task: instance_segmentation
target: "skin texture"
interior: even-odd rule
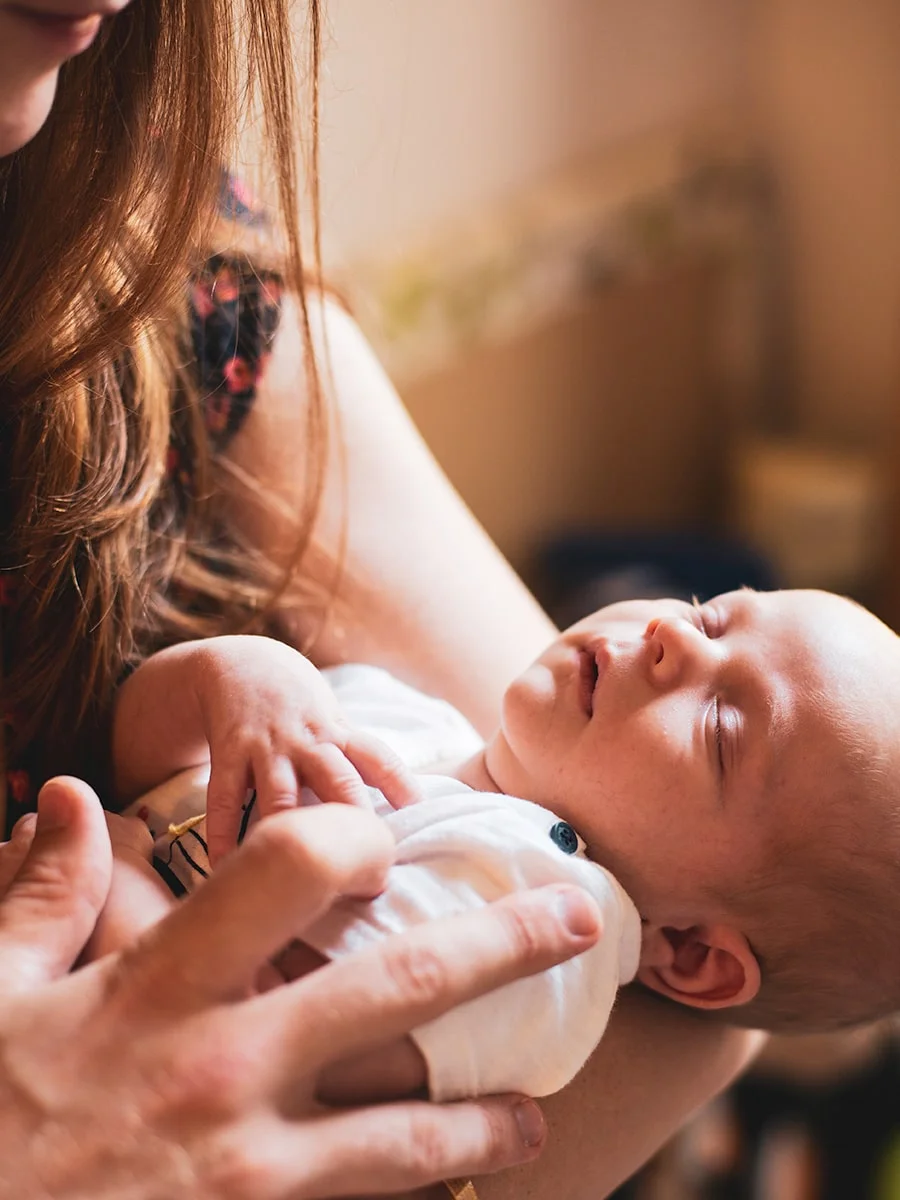
[[[174,908],[175,899],[152,865],[152,840],[144,822],[112,814],[106,815],[113,852],[113,870],[108,897],[89,941],[79,959],[80,966],[124,950]],[[326,1104],[349,1105],[427,1095],[427,1068],[423,1057],[411,1037],[401,1037],[377,1046],[360,1055],[328,1064],[320,1074],[315,1095]],[[255,987],[260,993],[301,978],[326,965],[328,960],[297,938],[256,972]]]
[[[45,0],[40,3],[24,0],[20,5],[0,3],[0,156],[12,153],[34,137],[46,120],[55,97],[59,68],[69,55],[46,31],[42,31],[13,11],[14,7],[40,14],[62,13],[84,17],[78,45],[85,50],[99,30],[101,16],[112,16],[126,7],[130,0],[68,0],[62,5]]]
[[[499,787],[547,803],[575,825],[592,851],[620,876],[645,917],[671,916],[701,889],[724,890],[767,869],[773,840],[809,833],[814,815],[840,802],[839,784],[847,778],[847,741],[874,741],[856,712],[862,699],[867,722],[872,705],[867,696],[853,696],[854,681],[872,677],[886,658],[900,667],[900,642],[882,623],[849,600],[818,592],[756,592],[745,590],[721,596],[698,608],[678,601],[641,601],[613,605],[574,625],[505,692],[501,727],[488,743],[484,762]],[[581,673],[586,659],[593,693],[586,701]]]
[[[362,1054],[473,994],[562,959],[594,942],[598,933],[597,911],[578,889],[552,889],[523,895],[466,920],[434,924],[423,937],[395,939],[339,969],[333,964],[294,984],[254,996],[251,986],[263,961],[341,894],[374,894],[381,886],[394,850],[381,824],[369,814],[338,805],[274,816],[237,851],[206,886],[125,950],[67,975],[106,898],[111,864],[105,822],[95,795],[77,781],[54,781],[42,792],[37,823],[27,820],[0,854],[0,1062],[0,1143],[4,1148],[3,1195],[57,1200],[220,1197],[275,1200],[386,1193],[481,1167],[496,1168],[538,1153],[545,1134],[536,1105],[511,1098],[445,1107],[415,1103],[323,1113],[315,1100],[319,1076],[331,1062]]]
[[[872,770],[895,746],[900,643],[892,631],[852,601],[816,591],[757,593],[746,590],[719,596],[699,608],[676,600],[623,602],[603,609],[568,629],[505,693],[501,726],[468,773],[483,772],[482,784],[545,804],[573,825],[587,843],[588,853],[613,871],[635,901],[644,921],[640,980],[673,999],[707,1009],[746,1003],[759,991],[760,973],[752,943],[765,954],[766,914],[761,912],[752,930],[736,900],[751,893],[758,879],[786,878],[787,864],[811,890],[818,872],[853,847],[862,859],[894,838],[891,807],[860,803],[863,762]]]

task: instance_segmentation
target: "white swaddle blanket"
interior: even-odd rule
[[[579,1070],[603,1034],[619,986],[634,978],[640,954],[640,920],[634,905],[611,874],[585,857],[580,840],[551,812],[526,801],[494,793],[479,793],[454,779],[438,775],[422,775],[422,801],[395,811],[378,791],[371,789],[373,806],[390,826],[397,843],[397,858],[384,893],[371,902],[342,900],[301,937],[329,959],[341,956],[420,923],[467,911],[524,888],[556,883],[576,883],[592,893],[602,913],[603,934],[595,946],[577,958],[473,1000],[412,1032],[427,1063],[430,1095],[438,1101],[513,1090],[540,1097],[562,1088]],[[327,672],[349,721],[391,744],[414,769],[436,760],[463,759],[481,746],[476,733],[450,706],[420,694],[378,669],[352,666]],[[202,824],[173,842],[167,828],[205,811],[208,767],[178,775],[133,806],[157,838],[157,853],[187,889],[209,871]]]

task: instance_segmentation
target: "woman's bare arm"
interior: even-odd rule
[[[326,306],[326,325],[333,367],[333,392],[340,412],[346,456],[347,563],[335,616],[312,650],[321,663],[354,659],[382,664],[419,686],[448,698],[486,733],[495,726],[501,697],[510,680],[552,640],[554,628],[449,485],[405,413],[394,390],[350,319],[334,305]],[[481,1200],[598,1200],[639,1167],[691,1113],[738,1073],[758,1045],[755,1036],[708,1023],[636,992],[623,994],[603,1041],[587,1067],[564,1092],[542,1103],[551,1124],[552,1139],[540,1161],[523,1170],[480,1182]],[[300,494],[298,479],[303,463],[302,352],[288,310],[264,391],[233,448],[237,466],[255,472],[279,493],[287,512]],[[258,545],[277,555],[287,553],[296,535],[288,515],[274,516],[238,497],[233,509]],[[335,455],[314,557],[314,573],[325,583],[339,543],[342,487]],[[302,615],[297,615],[296,634],[306,633]]]
[[[441,695],[455,705],[486,735],[496,724],[501,697],[508,683],[544,649],[555,634],[554,627],[452,488],[410,420],[395,391],[353,321],[336,305],[328,302],[323,313],[332,369],[331,394],[340,424],[333,439],[328,481],[315,545],[305,564],[305,574],[323,587],[331,586],[335,561],[341,553],[342,520],[347,519],[344,564],[333,613],[309,652],[319,666],[355,660],[384,666],[422,690]],[[291,553],[298,535],[290,514],[298,511],[304,467],[303,356],[293,310],[287,307],[273,357],[252,412],[233,445],[232,458],[239,468],[255,474],[283,501],[281,512],[261,507],[243,488],[234,496],[233,513],[257,546],[279,559]],[[290,639],[301,643],[310,631],[310,620],[299,610],[293,620]],[[321,313],[316,310],[313,326],[322,329]]]
[[[565,1090],[540,1102],[550,1130],[543,1156],[532,1164],[477,1181],[480,1200],[601,1200],[637,1170],[683,1124],[687,1117],[737,1076],[759,1049],[763,1036],[711,1023],[638,990],[626,990],[621,996],[603,1039],[585,1068]]]

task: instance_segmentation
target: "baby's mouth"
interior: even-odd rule
[[[593,697],[599,677],[599,669],[595,655],[587,650],[583,650],[580,655],[579,674],[579,687],[581,703],[583,710],[590,720],[593,714]]]

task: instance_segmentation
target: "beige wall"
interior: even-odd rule
[[[326,54],[323,137],[324,217],[329,243],[351,258],[379,251],[396,239],[405,241],[536,179],[562,163],[600,146],[700,109],[731,105],[743,93],[747,3],[737,0],[327,0],[331,42]]]
[[[879,434],[900,391],[900,7],[897,0],[548,0],[328,0],[331,44],[327,54],[324,136],[325,223],[329,243],[351,258],[409,238],[541,175],[568,158],[694,110],[736,103],[752,114],[776,169],[784,218],[791,403],[804,429],[866,441]]]
[[[834,438],[873,441],[900,402],[900,4],[895,0],[753,0],[752,93],[761,139],[775,166],[783,215],[788,291],[786,312],[790,365],[788,381],[801,428]]]
[[[692,115],[739,105],[746,82],[746,0],[329,0],[331,44],[326,54],[323,136],[323,217],[332,261],[379,254],[412,242],[600,148]],[[706,341],[712,295],[707,276],[690,270],[599,297],[527,336],[482,348],[437,374],[403,388],[410,411],[450,475],[503,550],[527,574],[535,546],[558,527],[620,521],[628,523],[693,522],[706,511],[716,425]]]
[[[526,336],[482,348],[457,365],[410,386],[405,393],[410,412],[447,471],[493,537],[519,570],[529,575],[535,548],[556,530],[608,526],[698,527],[721,513],[721,431],[707,333],[717,292],[713,275],[702,267],[687,267],[599,295]]]
[[[419,236],[551,171],[558,164],[695,111],[735,106],[746,112],[774,166],[781,207],[786,294],[783,315],[786,347],[785,404],[797,429],[839,441],[876,442],[900,405],[900,2],[896,0],[328,0],[332,39],[326,58],[323,137],[324,217],[328,243],[344,259],[376,253]],[[688,430],[706,409],[703,293],[667,294],[668,304],[697,323],[672,329],[671,353],[681,355],[677,389],[668,388],[665,372],[647,380],[642,356],[665,325],[653,303],[604,301],[528,345],[499,347],[411,390],[410,407],[452,475],[511,555],[522,563],[529,542],[555,518],[653,516],[636,512],[639,431],[627,407],[640,397],[645,422],[685,411]],[[677,469],[655,498],[659,516],[671,516],[670,497],[679,497]],[[688,465],[701,491],[712,462],[691,457]],[[596,471],[586,442],[571,429],[588,430],[601,455]],[[488,432],[477,444],[471,430],[480,426]],[[502,434],[515,423],[515,441]]]

